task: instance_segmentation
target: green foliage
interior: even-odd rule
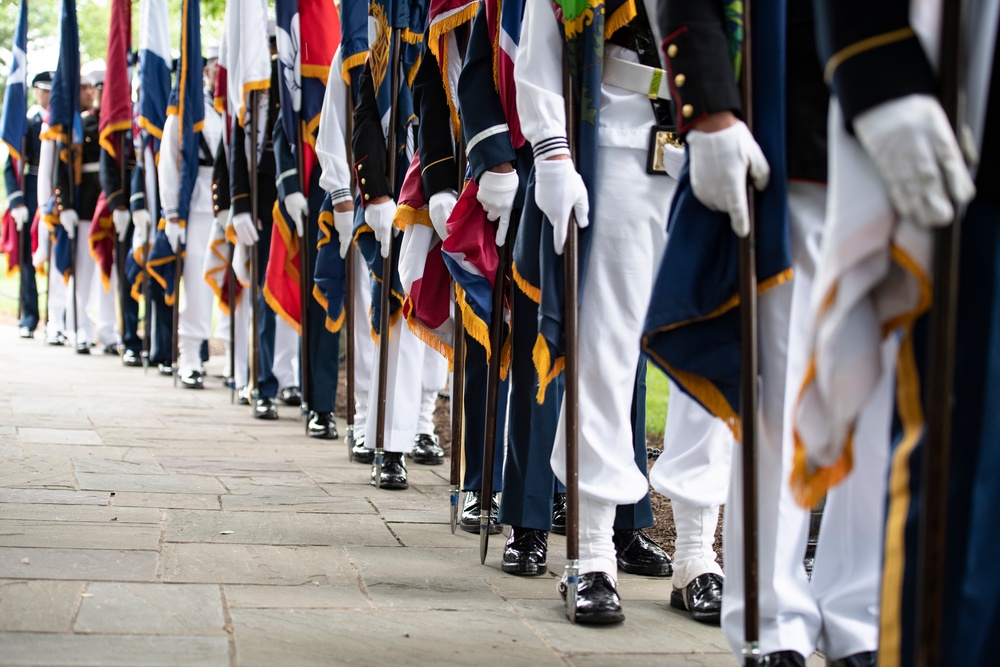
[[[649,363],[647,367],[646,424],[647,433],[654,434],[662,434],[665,427],[669,394],[669,387],[667,376],[653,364]]]

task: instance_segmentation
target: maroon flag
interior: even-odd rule
[[[131,48],[131,0],[111,0],[111,13],[104,88],[102,98],[100,124],[100,143],[110,155],[119,159],[118,152],[119,142],[114,139],[113,134],[120,131],[128,131],[132,125],[132,112],[131,89],[129,78],[128,59]]]

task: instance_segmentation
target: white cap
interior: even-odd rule
[[[219,55],[219,47],[214,45],[212,46],[208,46],[205,50],[205,60],[208,61],[218,59]]]

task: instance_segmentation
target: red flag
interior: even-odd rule
[[[128,131],[132,125],[132,105],[128,66],[128,56],[131,50],[131,0],[112,0],[109,36],[106,64],[105,80],[101,103],[100,132],[100,143],[112,156],[117,158],[118,144],[110,135],[119,131]]]
[[[303,171],[301,181],[304,194],[308,195],[311,176],[318,162],[315,152],[315,135],[317,131],[331,63],[339,45],[341,32],[339,14],[333,0],[298,0],[301,47],[299,53],[301,73],[301,101],[300,120],[302,124],[303,148]]]
[[[90,253],[99,269],[103,287],[105,292],[109,291],[114,259],[114,248],[116,236],[111,212],[106,201],[105,194],[101,192],[96,206],[89,233],[89,245]]]
[[[273,213],[273,231],[263,291],[265,300],[279,316],[301,336],[302,295],[300,285],[300,266],[299,247],[293,226],[286,220],[284,207],[279,202],[275,202]]]
[[[2,227],[0,227],[0,253],[6,256],[7,267],[6,272],[6,276],[11,276],[20,269],[17,263],[18,255],[17,247],[18,239],[18,233],[9,208],[4,211],[2,218]]]

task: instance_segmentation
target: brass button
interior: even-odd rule
[[[366,179],[362,178],[361,180],[361,184],[364,185],[366,184]]]
[[[676,74],[674,82],[676,87],[679,88],[683,87],[686,81],[686,78],[684,74]]]
[[[361,170],[363,166],[362,164],[358,164],[356,167],[357,171],[359,171]]]
[[[689,104],[687,104],[682,107],[682,114],[684,118],[689,118],[693,115],[694,111],[693,106]]]
[[[676,56],[678,52],[678,48],[675,43],[668,46],[667,55],[672,58]]]
[[[369,194],[365,194],[364,197],[365,201],[366,201],[370,200],[370,196]]]

